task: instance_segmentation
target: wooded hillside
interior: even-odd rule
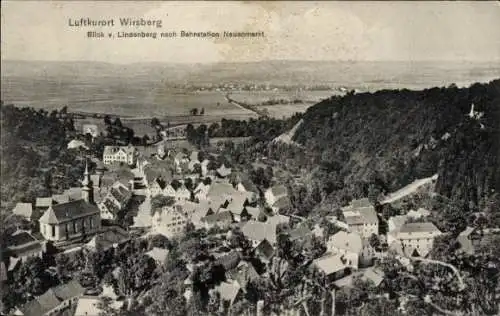
[[[325,181],[333,178],[338,180],[336,189],[354,197],[367,196],[371,191],[392,192],[416,179],[432,176],[436,172],[439,176],[436,187],[437,192],[454,200],[467,204],[467,208],[481,207],[488,197],[500,189],[500,132],[500,79],[486,84],[475,84],[467,88],[458,88],[453,85],[447,88],[433,88],[420,91],[400,90],[384,90],[373,93],[349,94],[343,97],[335,96],[310,108],[303,116],[304,122],[295,134],[295,140],[305,146],[305,152],[309,159],[305,160],[311,169],[321,168],[328,177]],[[481,118],[469,118],[471,104],[475,104],[475,111],[484,113]]]

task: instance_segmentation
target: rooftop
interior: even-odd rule
[[[95,214],[99,214],[100,212],[96,205],[88,203],[83,200],[79,200],[75,201],[71,201],[67,203],[53,205],[46,210],[42,216],[39,221],[46,224],[56,224],[71,220],[77,218],[89,215]]]
[[[33,208],[31,203],[17,203],[14,209],[12,210],[13,214],[25,217],[31,217],[33,213]]]
[[[169,250],[157,247],[153,247],[150,251],[146,252],[146,255],[150,257],[157,262],[163,264],[166,262],[168,254],[169,254]]]
[[[252,240],[256,240],[261,241],[265,239],[269,241],[272,244],[276,243],[277,239],[276,234],[276,225],[272,224],[253,221],[249,221],[241,229],[243,234],[248,238]]]
[[[423,223],[407,223],[402,226],[400,230],[401,233],[407,233],[426,232],[440,232],[439,230],[433,223],[429,222],[425,222]]]

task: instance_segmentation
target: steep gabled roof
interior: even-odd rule
[[[222,177],[226,177],[230,175],[232,171],[232,169],[231,168],[227,168],[223,163],[216,171],[218,175]]]
[[[219,222],[232,221],[233,219],[232,213],[229,211],[220,211],[217,213],[206,216],[203,218],[202,219],[203,222],[208,223],[214,224]]]
[[[33,208],[31,203],[17,203],[14,209],[12,210],[13,214],[24,217],[29,218],[32,216],[33,212]]]
[[[360,253],[363,248],[363,241],[360,235],[354,233],[350,233],[343,231],[338,231],[335,235],[331,236],[328,242],[330,246],[336,247],[334,248],[345,250],[354,253]]]
[[[340,271],[348,266],[347,263],[342,261],[342,256],[338,254],[328,254],[324,256],[314,260],[313,263],[318,269],[327,275],[327,276],[336,272]]]
[[[265,223],[258,222],[254,221],[249,221],[241,229],[243,234],[248,238],[252,240],[256,240],[261,241],[265,239],[269,241],[272,244],[276,243],[277,239],[276,232],[276,225]]]
[[[220,293],[220,296],[221,300],[228,301],[232,303],[236,298],[238,294],[241,290],[241,287],[236,283],[222,282],[221,284],[215,287],[215,290]]]
[[[80,296],[84,294],[85,290],[80,284],[77,280],[72,280],[68,282],[68,283],[60,285],[54,288],[53,290],[55,294],[60,301],[64,301],[72,298]]]
[[[435,233],[440,232],[439,230],[433,223],[429,222],[426,222],[422,223],[407,223],[402,226],[400,230],[401,233],[415,233],[420,232]]]
[[[169,250],[157,247],[153,247],[149,252],[146,252],[146,255],[150,257],[157,262],[159,262],[163,265],[166,261],[167,257],[169,253]]]
[[[241,260],[241,258],[240,254],[236,251],[232,251],[216,259],[216,264],[218,264],[222,265],[225,269],[227,271],[237,267]]]
[[[35,202],[36,207],[47,208],[53,204],[53,201],[51,197],[39,197],[37,198],[36,199],[36,204]]]
[[[55,224],[64,222],[70,220],[88,215],[97,214],[99,213],[99,209],[95,205],[88,203],[83,200],[79,200],[66,203],[53,205],[47,209],[39,221],[46,224]]]
[[[236,191],[231,184],[227,183],[215,182],[211,184],[207,194],[207,198],[212,199],[210,198],[215,198],[215,199],[223,197],[227,197],[231,195]]]

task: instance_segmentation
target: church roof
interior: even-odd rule
[[[71,220],[77,218],[93,214],[98,214],[99,210],[96,205],[88,203],[83,200],[78,200],[74,201],[71,201],[67,203],[59,204],[54,205],[48,208],[42,216],[39,221],[46,224],[56,224]]]

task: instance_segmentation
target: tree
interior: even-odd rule
[[[154,215],[155,211],[164,207],[172,206],[175,202],[175,200],[173,197],[161,195],[156,195],[158,196],[154,196],[151,200],[151,210]]]
[[[193,108],[190,110],[190,114],[193,116],[196,116],[198,114],[198,110],[197,108]]]
[[[123,126],[120,118],[118,117],[117,117],[114,122],[113,125],[119,128],[122,128]]]
[[[380,249],[381,243],[380,239],[379,239],[378,235],[374,234],[372,234],[369,239],[369,243],[371,247],[377,250]]]
[[[104,123],[107,127],[108,126],[112,125],[111,118],[109,115],[105,115],[104,118]]]
[[[204,107],[203,109],[202,107],[201,110],[199,112],[200,115],[204,115],[205,111]]]
[[[151,127],[155,128],[155,127],[160,125],[160,122],[158,118],[154,117],[151,120]]]
[[[169,239],[165,236],[161,234],[156,234],[149,238],[149,244],[148,248],[151,249],[154,247],[163,248],[163,249],[167,249],[170,247],[170,243]]]

